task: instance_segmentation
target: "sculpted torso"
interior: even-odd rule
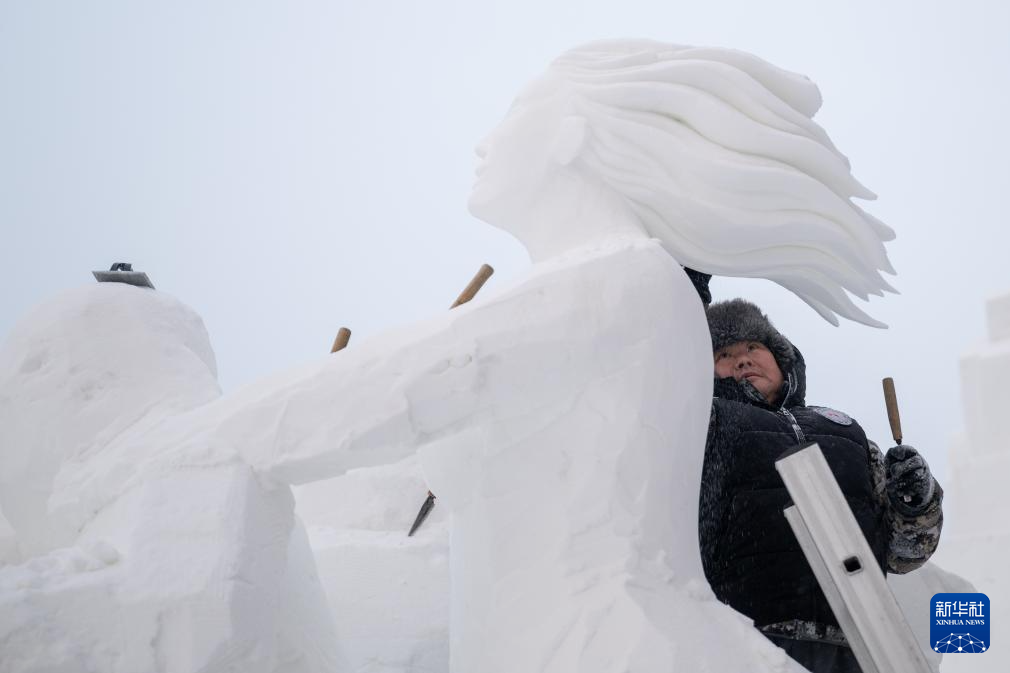
[[[458,336],[455,362],[465,362],[407,391],[407,399],[425,402],[447,387],[475,397],[471,418],[444,418],[441,405],[417,408],[414,421],[422,432],[443,436],[421,447],[422,467],[441,505],[452,508],[452,565],[466,570],[453,575],[452,670],[511,671],[616,671],[590,651],[639,628],[650,620],[631,587],[704,587],[695,541],[682,536],[696,518],[700,454],[690,449],[704,443],[709,395],[694,394],[710,385],[700,304],[681,269],[653,240],[620,238],[597,250],[576,252],[567,260],[540,266],[525,283],[454,320],[452,332]]]
[[[700,565],[695,529],[702,454],[710,401],[710,349],[699,300],[683,271],[653,239],[620,235],[535,266],[527,278],[511,289],[430,321],[426,335],[383,361],[386,348],[350,350],[307,377],[289,382],[292,390],[314,389],[313,399],[344,400],[377,389],[397,416],[381,414],[382,424],[370,428],[356,409],[338,406],[326,431],[314,427],[312,434],[262,433],[302,414],[297,397],[246,404],[225,430],[250,429],[233,439],[257,471],[269,477],[299,481],[314,477],[328,455],[348,468],[356,455],[367,460],[378,452],[419,448],[426,479],[452,517],[451,551],[453,563],[451,646],[453,671],[621,671],[622,661],[599,656],[597,650],[629,638],[642,641],[642,669],[707,657],[703,652],[675,655],[676,630],[690,627],[708,610],[727,609],[711,600]]]

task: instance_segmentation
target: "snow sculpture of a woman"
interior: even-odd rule
[[[784,655],[712,596],[703,576],[696,534],[698,495],[712,379],[711,348],[702,307],[680,264],[719,274],[770,278],[788,287],[830,321],[837,315],[872,323],[848,298],[887,290],[878,270],[890,270],[882,242],[892,234],[849,200],[873,196],[851,177],[848,163],[811,119],[821,100],[813,83],[738,51],[679,47],[640,40],[588,44],[565,54],[520,95],[504,121],[477,150],[482,160],[469,205],[474,215],[515,235],[528,248],[534,264],[512,287],[406,329],[353,346],[326,360],[274,377],[161,425],[144,442],[117,440],[103,457],[57,476],[59,500],[50,504],[73,529],[86,530],[86,517],[104,510],[129,487],[155,476],[181,485],[208,467],[241,481],[240,496],[215,498],[245,530],[216,529],[206,542],[235,550],[234,576],[207,565],[230,591],[229,636],[212,652],[221,663],[282,621],[268,583],[281,572],[291,521],[289,485],[325,479],[352,468],[389,463],[418,450],[428,483],[452,516],[451,668],[456,673],[795,670]],[[149,502],[137,498],[122,514],[143,523]],[[199,511],[208,493],[187,487],[186,511]],[[284,536],[251,525],[273,521]],[[135,446],[149,447],[139,468]],[[179,625],[196,618],[175,610]]]
[[[451,668],[454,672],[752,670],[762,657],[787,665],[730,610],[712,599],[702,572],[696,536],[698,489],[710,400],[711,348],[702,307],[680,264],[719,274],[767,277],[789,287],[830,321],[835,314],[872,323],[844,294],[880,293],[888,288],[878,270],[890,270],[882,242],[892,232],[851,203],[850,197],[873,197],[850,176],[848,163],[810,118],[821,102],[814,84],[741,52],[624,41],[591,44],[566,53],[518,97],[506,118],[477,149],[482,162],[469,204],[474,215],[515,235],[529,249],[534,265],[512,288],[397,334],[357,346],[324,364],[231,402],[235,410],[217,430],[264,476],[285,483],[307,482],[353,467],[394,460],[418,448],[426,478],[452,516]]]

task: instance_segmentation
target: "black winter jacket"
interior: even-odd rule
[[[917,516],[902,516],[889,507],[883,483],[883,463],[880,453],[853,419],[838,411],[805,405],[805,364],[797,350],[797,363],[784,382],[780,405],[772,407],[748,382],[738,383],[731,378],[716,381],[703,473],[699,515],[699,536],[705,573],[718,598],[754,620],[756,627],[797,620],[834,626],[838,624],[782,512],[792,502],[773,464],[784,451],[803,443],[818,442],[883,571],[905,572],[924,563],[939,541],[941,490],[937,484],[933,498]]]

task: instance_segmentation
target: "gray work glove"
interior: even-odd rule
[[[900,512],[907,515],[918,515],[930,501],[934,492],[934,481],[926,461],[912,446],[899,445],[889,449],[885,457],[885,462],[887,479],[886,486],[889,498],[893,506]]]

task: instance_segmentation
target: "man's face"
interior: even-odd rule
[[[732,377],[738,381],[746,379],[772,404],[783,386],[783,375],[773,355],[762,343],[754,341],[740,341],[718,350],[714,352],[715,372],[718,378]]]

